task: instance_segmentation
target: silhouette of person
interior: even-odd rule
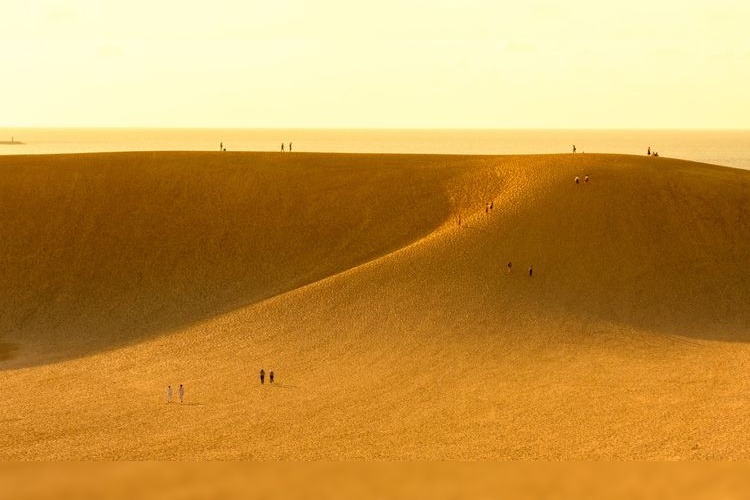
[[[262,368],[260,371],[260,380],[261,384],[264,384],[265,376],[265,372]]]
[[[530,264],[529,271],[529,277],[532,277],[533,273],[533,269],[531,265]]]
[[[490,203],[490,207],[489,207],[491,211],[494,207],[494,201],[491,201]]]
[[[577,175],[575,178],[575,183],[578,184],[579,184],[579,178]]]
[[[485,213],[487,214],[489,210],[489,204],[487,203],[485,203]]]
[[[180,399],[180,403],[183,403],[185,390],[183,384],[180,384],[178,391],[179,399]]]
[[[284,143],[282,143],[281,146],[281,152],[284,152]]]
[[[650,156],[651,156],[651,149],[649,145],[647,152],[647,155]]]
[[[576,153],[576,147],[577,146],[573,145],[573,153]]]
[[[513,272],[512,271],[512,263],[510,260],[507,265],[508,274],[509,273]]]
[[[167,403],[171,403],[172,401],[173,394],[171,385],[168,385],[167,389],[166,394]]]
[[[270,383],[274,383],[274,372],[272,371],[270,371],[269,376],[269,381]]]
[[[289,152],[292,152],[292,144],[290,141],[289,146]]]

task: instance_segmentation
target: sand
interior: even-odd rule
[[[750,366],[750,217],[750,172],[662,158],[609,155],[469,156],[218,153],[135,153],[0,157],[0,253],[5,283],[0,292],[0,459],[749,459],[746,367]],[[186,403],[165,403],[166,385],[186,384]],[[259,385],[258,369],[275,370],[277,383]],[[589,183],[574,184],[575,175],[592,177]]]

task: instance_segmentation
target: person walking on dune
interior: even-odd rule
[[[167,403],[171,403],[172,401],[173,394],[171,385],[168,385],[166,392],[166,397]]]
[[[285,147],[284,143],[281,143],[281,152],[284,152],[284,145]]]
[[[574,144],[572,148],[574,155],[576,152],[576,147]]]
[[[507,265],[507,272],[510,273],[512,272],[512,263],[510,260]]]
[[[180,403],[183,403],[185,390],[183,384],[180,384],[180,385],[178,389],[178,394],[180,401]]]
[[[262,369],[261,369],[259,374],[260,378],[260,383],[263,384],[264,384],[265,376],[265,371]]]
[[[530,264],[529,271],[529,277],[532,277],[533,275],[533,269],[531,265]]]
[[[292,152],[292,142],[290,142],[289,145],[289,152]]]
[[[272,385],[274,382],[274,372],[272,371],[270,371],[269,376],[269,381]]]
[[[647,155],[650,156],[651,156],[651,149],[649,145],[647,152]]]

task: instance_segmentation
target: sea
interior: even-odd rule
[[[97,129],[49,128],[0,128],[0,142],[14,140],[24,144],[0,144],[0,155],[25,155],[133,151],[219,151],[220,145],[230,151],[280,151],[282,144],[286,150],[302,152],[383,153],[414,154],[549,154],[571,152],[574,145],[579,153],[606,153],[646,155],[649,148],[663,156],[750,170],[750,130],[511,130],[463,129],[459,130],[375,129],[173,129],[101,128]]]

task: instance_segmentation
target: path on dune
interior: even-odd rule
[[[314,193],[343,198],[336,210],[351,206],[349,195],[371,200],[383,193],[384,225],[352,234],[349,226],[340,225],[336,244],[323,240],[332,265],[316,279],[287,281],[287,290],[264,292],[224,313],[172,324],[119,348],[100,349],[85,357],[2,372],[1,416],[7,431],[0,439],[4,458],[464,458],[748,458],[750,445],[744,398],[750,387],[741,375],[750,364],[748,298],[750,179],[746,172],[673,160],[589,154],[521,157],[397,157],[333,155],[333,160],[382,173],[384,182]],[[188,405],[164,404],[165,383],[186,383]],[[255,378],[260,367],[276,370],[277,384],[260,386]],[[356,248],[350,233],[379,251],[335,253],[338,248]],[[412,186],[394,185],[392,169],[402,170]],[[312,155],[297,159],[295,169],[327,157]],[[410,214],[416,199],[426,201],[425,210]],[[386,237],[396,228],[408,235],[397,241]],[[591,175],[591,183],[575,185],[574,176]],[[316,210],[307,220],[335,219]],[[330,167],[321,164],[318,175],[327,179]],[[301,266],[291,249],[286,261]],[[495,208],[485,214],[485,203],[492,200]],[[394,195],[393,190],[406,190],[410,196]],[[533,264],[533,279],[525,272]]]

